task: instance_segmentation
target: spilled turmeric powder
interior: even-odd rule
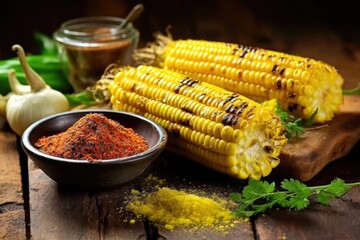
[[[127,209],[139,216],[145,217],[154,224],[168,230],[172,230],[178,227],[186,227],[195,230],[205,227],[209,227],[216,230],[225,231],[234,226],[234,224],[239,222],[228,207],[228,202],[219,198],[216,200],[208,197],[204,197],[182,191],[177,190],[166,187],[161,187],[156,191],[148,194],[141,200],[142,195],[136,194],[128,204]]]

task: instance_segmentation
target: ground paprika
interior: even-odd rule
[[[107,118],[102,113],[89,113],[81,118],[65,131],[55,135],[41,137],[34,145],[41,151],[54,156],[68,159],[72,159],[94,161],[119,158],[134,155],[143,152],[148,149],[148,144],[145,138],[138,134],[131,128],[127,128],[115,121]]]

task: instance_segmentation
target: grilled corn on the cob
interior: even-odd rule
[[[280,119],[270,110],[247,98],[213,85],[193,79],[174,71],[142,65],[136,68],[126,67],[119,71],[111,82],[109,88],[111,95],[110,99],[113,109],[132,112],[143,115],[155,121],[164,127],[169,135],[169,149],[174,151],[211,168],[240,179],[253,178],[258,179],[269,174],[279,163],[279,153],[287,140]]]
[[[322,122],[331,120],[343,101],[342,94],[342,85],[344,80],[334,67],[320,61],[257,48],[228,43],[199,40],[174,40],[159,33],[155,37],[156,41],[143,48],[136,50],[134,57],[139,64],[147,64],[174,70],[199,80],[208,82],[248,97],[259,102],[276,98],[283,108],[293,114],[308,120],[317,110],[313,122]]]

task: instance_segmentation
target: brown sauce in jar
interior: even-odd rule
[[[131,65],[132,44],[130,40],[110,43],[105,45],[101,45],[94,47],[80,47],[68,45],[65,45],[70,82],[75,86],[75,89],[84,89],[88,86],[92,85],[100,78],[107,66],[113,63],[120,65]]]
[[[75,91],[82,91],[87,87],[93,85],[101,76],[109,65],[114,63],[118,65],[132,65],[132,52],[137,46],[139,37],[139,33],[130,22],[121,29],[117,28],[124,19],[109,17],[89,17],[70,20],[62,24],[60,29],[54,33],[54,38],[58,44],[59,54],[63,65],[64,71]]]

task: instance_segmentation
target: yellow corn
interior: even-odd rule
[[[169,135],[169,149],[211,168],[237,178],[243,179],[250,178],[258,179],[269,174],[279,163],[279,154],[287,140],[283,133],[284,131],[279,118],[270,110],[247,98],[213,85],[193,79],[174,71],[142,65],[136,68],[132,67],[126,67],[117,73],[110,84],[109,89],[111,95],[110,99],[113,109],[137,113],[155,121],[164,127]]]
[[[228,43],[199,40],[173,40],[168,37],[158,34],[154,43],[150,43],[146,48],[138,49],[133,56],[139,64],[148,64],[177,71],[193,78],[213,84],[248,97],[259,102],[271,99],[277,99],[283,108],[295,115],[307,119],[317,110],[314,122],[322,122],[331,120],[343,101],[342,94],[342,85],[344,80],[334,67],[322,62],[310,59],[278,52]]]

